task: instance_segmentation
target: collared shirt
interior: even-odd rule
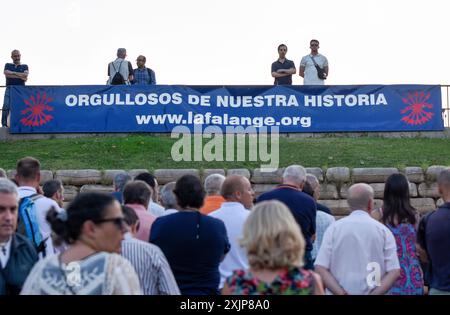
[[[176,213],[180,212],[176,209],[166,209],[162,215],[160,216],[165,216]]]
[[[126,206],[128,206],[135,210],[136,213],[139,218],[140,223],[140,227],[139,230],[136,235],[136,238],[145,242],[148,242],[150,234],[151,227],[153,223],[156,219],[156,217],[149,213],[146,208],[142,205],[138,204],[126,204]]]
[[[314,243],[313,244],[313,249],[311,253],[313,259],[315,259],[322,243],[323,237],[325,232],[330,225],[335,222],[335,218],[333,216],[326,213],[318,210],[316,214],[316,239]]]
[[[369,287],[368,278],[373,272],[379,268],[381,278],[388,272],[396,269],[400,269],[395,239],[391,231],[385,226],[371,217],[366,211],[359,210],[355,210],[348,216],[332,224],[325,233],[315,264],[328,269],[343,289],[350,294],[364,295],[369,294],[375,287]]]
[[[304,78],[304,85],[324,85],[324,80],[319,79],[316,67],[315,66],[311,54],[305,56],[301,59],[300,66],[305,67]],[[328,66],[328,61],[326,57],[318,53],[314,58],[315,62],[323,69],[323,68]]]
[[[156,203],[152,200],[151,199],[149,205],[147,209],[154,217],[158,217],[162,215],[163,215],[164,211],[165,211],[164,207],[163,207],[157,203]]]
[[[13,63],[6,63],[4,69],[5,70],[7,70],[15,72],[23,73],[26,71],[28,71],[28,66],[25,64],[16,65]],[[14,85],[25,85],[25,81],[21,79],[17,78],[6,78],[6,84],[7,86]]]
[[[56,253],[53,243],[51,235],[52,231],[51,227],[46,218],[48,212],[52,207],[56,209],[56,211],[61,211],[60,207],[54,200],[41,195],[40,198],[35,200],[36,216],[42,238],[42,240],[46,240],[46,247],[45,251],[46,255],[51,255]],[[19,198],[28,197],[37,193],[36,189],[32,187],[26,186],[18,187],[19,194]],[[43,253],[39,253],[39,259],[44,258]]]
[[[278,59],[277,61],[273,62],[271,68],[271,72],[277,72],[277,70],[282,69],[289,69],[294,68],[295,70],[295,65],[293,61],[286,59],[282,62]],[[292,85],[292,75],[288,75],[288,76],[281,77],[279,78],[275,78],[274,83],[276,85]]]
[[[155,245],[133,238],[131,234],[127,232],[122,243],[122,256],[130,261],[135,269],[140,281],[141,286],[143,290],[143,295],[179,295],[180,292],[170,267],[162,251]]]
[[[12,238],[11,236],[8,241],[0,246],[0,268],[4,269],[6,266],[10,257],[11,252],[11,248]]]
[[[224,202],[219,209],[210,213],[209,216],[222,220],[224,222],[230,244],[230,250],[219,266],[221,277],[219,288],[223,288],[224,283],[226,279],[231,276],[234,270],[241,269],[247,270],[249,268],[247,256],[245,250],[239,245],[239,240],[243,235],[243,230],[244,224],[250,212],[249,210],[245,209],[241,203],[235,202]]]
[[[205,198],[203,207],[200,210],[201,213],[207,215],[213,211],[214,211],[220,208],[223,202],[224,204],[225,200],[221,195],[210,195],[212,196],[208,196]]]
[[[152,69],[144,67],[145,68],[137,68],[133,70],[134,74],[134,79],[133,84],[148,84],[152,85],[156,84],[155,73]]]

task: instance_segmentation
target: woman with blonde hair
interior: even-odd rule
[[[250,270],[236,270],[226,281],[222,294],[253,295],[319,295],[324,294],[322,283],[319,275],[311,271],[303,269],[303,258],[305,247],[305,242],[299,226],[289,210],[284,204],[278,201],[273,200],[259,203],[252,210],[244,226],[243,237],[240,242],[247,252]]]

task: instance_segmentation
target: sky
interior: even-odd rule
[[[257,0],[124,0],[17,0],[1,2],[2,18],[0,22],[1,35],[0,54],[3,63],[10,62],[11,49],[20,49],[23,63],[28,64],[30,69],[28,85],[73,85],[106,84],[107,63],[115,59],[117,48],[124,46],[134,67],[136,58],[140,54],[147,56],[147,66],[155,71],[158,84],[207,85],[269,85],[273,83],[270,73],[270,64],[278,58],[277,47],[281,42],[288,46],[287,58],[293,60],[298,70],[301,57],[309,53],[309,40],[315,38],[320,41],[320,52],[328,58],[330,70],[327,84],[450,84],[450,38],[448,31],[449,1],[439,0],[420,1],[416,0],[318,0],[314,1],[292,0],[279,1]],[[303,84],[297,73],[293,79],[293,84]]]

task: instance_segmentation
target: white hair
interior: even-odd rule
[[[287,167],[284,171],[283,176],[283,181],[288,181],[300,184],[304,183],[306,179],[306,172],[305,168],[299,165],[292,165]]]
[[[176,196],[173,191],[175,187],[176,183],[177,182],[169,182],[161,188],[160,193],[161,202],[165,208],[166,209],[172,209],[177,207],[177,201]]]
[[[319,181],[315,175],[311,174],[307,174],[306,176],[306,180],[310,185],[313,190],[315,190],[319,184]]]
[[[19,199],[19,195],[17,187],[11,180],[4,178],[0,178],[0,193],[7,194],[14,194],[16,197],[18,201]]]
[[[223,175],[219,174],[212,174],[208,176],[207,176],[205,180],[204,186],[205,192],[206,190],[207,195],[216,195],[220,194],[221,188],[226,178]]]

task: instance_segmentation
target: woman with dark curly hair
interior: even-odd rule
[[[219,264],[229,250],[229,243],[224,223],[220,220],[202,214],[198,211],[203,205],[205,194],[203,186],[197,177],[190,175],[185,175],[178,180],[173,191],[177,198],[177,203],[180,207],[179,212],[158,218],[153,224],[151,229],[150,242],[160,247],[168,260],[182,295],[211,295],[218,294],[218,288],[220,279]]]

